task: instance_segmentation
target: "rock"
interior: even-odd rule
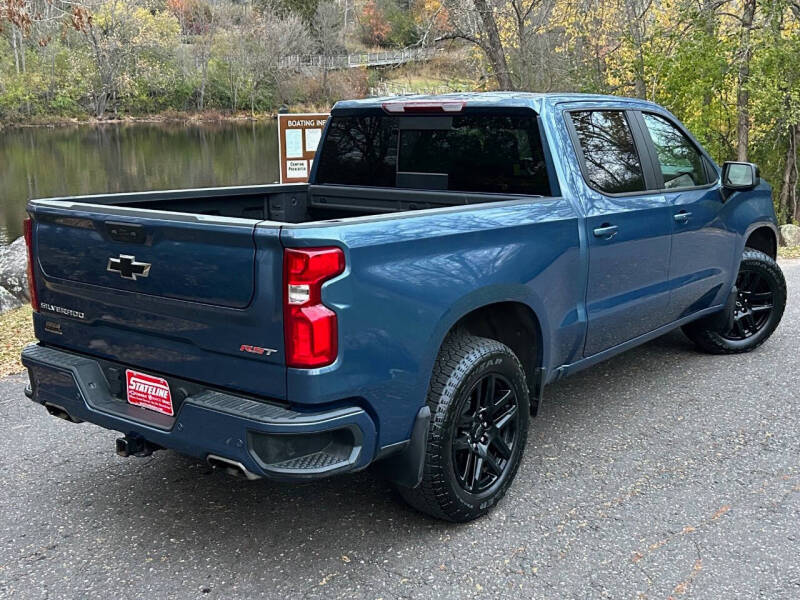
[[[17,308],[23,305],[23,302],[17,298],[8,291],[3,287],[0,287],[0,313]]]
[[[27,278],[27,252],[24,238],[20,237],[9,245],[0,247],[0,288],[4,288],[5,292],[20,301],[21,304],[29,301],[29,294]]]
[[[789,246],[800,246],[800,227],[792,224],[788,224],[780,227],[782,245]]]

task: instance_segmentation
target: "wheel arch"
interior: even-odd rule
[[[515,353],[522,364],[531,394],[536,393],[537,372],[547,364],[548,354],[547,324],[543,324],[529,297],[524,299],[518,298],[510,299],[506,298],[467,307],[454,314],[439,331],[437,343],[433,344],[435,351],[431,365],[438,355],[447,337],[456,331],[462,330],[474,335],[496,340],[506,345]]]
[[[531,307],[519,301],[502,301],[481,306],[462,316],[451,328],[449,332],[463,330],[473,335],[496,340],[508,346],[521,362],[530,388],[532,389],[536,371],[542,364],[542,329],[539,319]]]
[[[757,223],[750,227],[746,234],[744,247],[754,249],[763,252],[774,259],[777,257],[778,233],[774,225],[770,223]]]

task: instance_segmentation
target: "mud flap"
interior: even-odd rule
[[[545,384],[545,376],[546,370],[542,367],[538,367],[534,373],[534,379],[532,387],[530,391],[530,415],[535,418],[540,412],[543,400],[543,392]]]
[[[374,472],[381,477],[396,485],[411,488],[417,487],[422,479],[431,413],[429,408],[426,404],[419,410],[414,423],[410,440],[407,446],[401,451],[374,464]]]

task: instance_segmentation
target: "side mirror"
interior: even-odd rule
[[[738,191],[751,190],[760,184],[760,175],[758,167],[754,163],[728,161],[723,164],[722,171],[722,184],[725,189],[729,191]]]

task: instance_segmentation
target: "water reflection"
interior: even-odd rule
[[[266,122],[198,124],[169,123],[88,125],[53,128],[6,129],[0,133],[0,245],[20,236],[26,203],[29,198],[68,195],[248,184],[270,183],[278,180],[278,155],[276,123]]]

